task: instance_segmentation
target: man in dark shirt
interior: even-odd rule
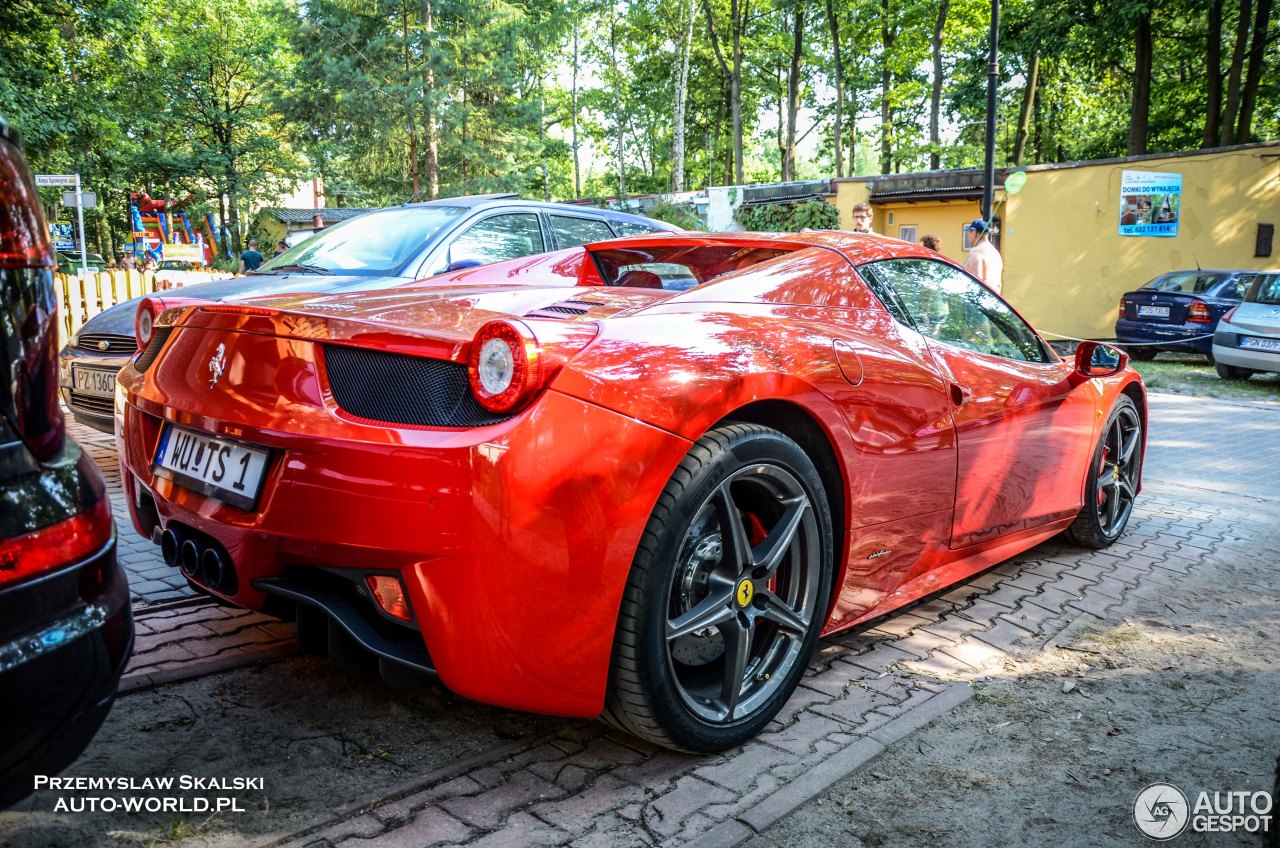
[[[257,249],[257,241],[251,239],[248,243],[248,249],[242,253],[240,260],[239,272],[243,274],[252,271],[257,270],[263,262],[264,257]]]

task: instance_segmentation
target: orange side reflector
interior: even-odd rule
[[[412,614],[404,588],[399,578],[395,576],[383,575],[366,576],[367,583],[380,607],[388,614],[395,618],[406,621],[412,620]]]

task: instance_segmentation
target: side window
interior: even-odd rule
[[[1236,277],[1225,285],[1219,294],[1219,297],[1243,299],[1253,284],[1261,275],[1251,274],[1244,274]]]
[[[925,259],[902,259],[873,263],[860,268],[893,316],[930,338],[985,354],[1021,361],[1045,362],[1051,361],[1038,337],[1002,300],[981,283],[949,265]]]
[[[477,264],[486,264],[543,252],[545,248],[537,216],[532,214],[506,214],[491,217],[478,222],[459,236],[450,247],[448,263],[455,265],[462,260]]]
[[[651,234],[657,232],[662,232],[662,230],[636,223],[624,221],[614,221],[612,225],[619,237]]]
[[[590,243],[612,239],[614,236],[608,225],[602,221],[593,219],[553,215],[549,215],[550,225],[558,247],[562,249],[574,247]]]

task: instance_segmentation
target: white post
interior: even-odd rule
[[[80,239],[81,277],[86,277],[88,272],[86,242],[87,237],[85,231],[83,213],[83,201],[81,189],[80,175],[76,173],[75,179],[76,205]]]

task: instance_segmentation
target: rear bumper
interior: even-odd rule
[[[1235,346],[1226,346],[1215,342],[1212,347],[1215,360],[1220,363],[1237,367],[1266,372],[1280,372],[1280,352],[1245,349]],[[1236,338],[1235,334],[1231,334],[1232,339]]]
[[[132,648],[134,634],[127,581],[116,560],[116,545],[114,537],[106,548],[85,561],[0,593],[0,618],[8,635],[0,640],[0,711],[5,716],[0,726],[0,809],[13,804],[31,792],[35,775],[55,775],[73,762],[90,742],[110,710],[118,682]]]
[[[330,417],[324,436],[309,428],[234,426],[240,440],[272,450],[262,494],[254,512],[232,507],[151,473],[151,460],[168,410],[130,394],[121,434],[123,475],[135,528],[150,537],[154,526],[193,530],[222,547],[235,565],[237,590],[225,598],[241,606],[270,612],[299,570],[397,574],[404,583],[428,661],[402,664],[436,669],[443,684],[464,696],[507,707],[574,716],[595,716],[601,711],[621,593],[639,540],[655,502],[690,443],[670,433],[550,390],[529,409],[507,422],[469,429],[401,428]],[[182,425],[222,433],[228,425],[178,415]],[[366,596],[360,615],[375,623],[381,616]],[[324,609],[322,599],[294,598],[294,602]]]
[[[1206,354],[1210,353],[1213,343],[1212,336],[1215,324],[1197,323],[1189,323],[1178,325],[1163,325],[1126,319],[1121,319],[1116,322],[1115,331],[1117,342],[1121,344],[1138,344],[1153,345],[1159,350],[1183,350]]]

